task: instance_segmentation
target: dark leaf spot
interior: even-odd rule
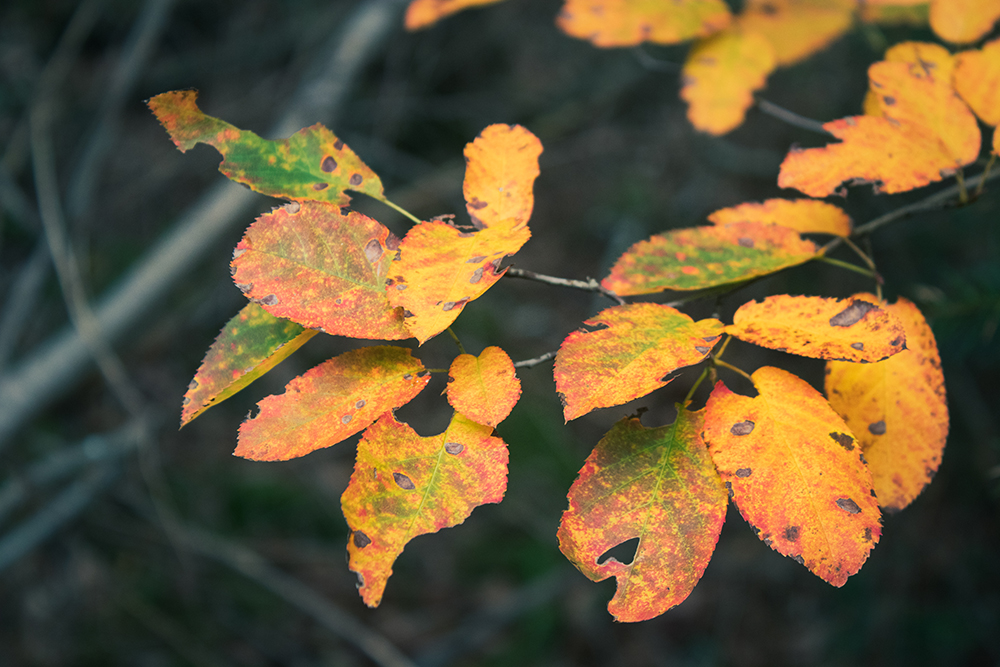
[[[284,206],[284,210],[291,214],[298,213],[301,208],[301,204],[297,201],[292,201]]]
[[[410,311],[408,309],[404,309],[403,314],[404,318],[410,318],[414,317],[414,314]]]
[[[883,96],[883,100],[885,104],[891,106],[895,104],[896,102],[895,98],[891,96]]]
[[[698,353],[703,354],[707,354],[710,350],[711,348],[703,346],[695,346],[695,349]]]
[[[624,565],[630,565],[634,560],[639,544],[640,538],[636,537],[627,540],[605,551],[597,560],[597,564],[601,565],[610,560],[614,560]]]
[[[320,191],[325,190],[328,186],[329,188],[329,184],[321,182],[317,182],[319,183],[314,183],[312,187],[315,191]]]
[[[882,435],[886,433],[886,425],[884,420],[880,420],[880,421],[869,424],[868,429],[871,434],[876,435]]]
[[[894,347],[902,345],[904,341],[904,337],[897,337],[890,342],[890,344]]]
[[[342,305],[343,301],[343,299],[339,297],[336,299],[335,300],[335,304],[338,305]]]
[[[711,342],[714,341],[720,337],[719,335],[715,335],[717,336],[712,336],[704,337],[701,339],[707,342]]]
[[[460,308],[464,306],[468,302],[469,298],[464,298],[460,300],[455,302],[448,302],[443,305],[443,311],[450,311],[456,308]]]
[[[277,296],[273,294],[270,294],[260,300],[260,304],[268,306],[272,306],[277,304],[279,300]]]
[[[341,139],[337,139],[334,144],[334,148],[339,151],[343,149],[344,145],[344,143]]]
[[[249,283],[245,284],[236,283],[236,287],[245,294],[250,293],[253,289],[253,283]]]
[[[859,455],[860,459],[863,464],[867,465],[868,463],[863,453],[860,453]]]
[[[364,548],[370,544],[371,540],[366,534],[359,530],[353,532],[353,539],[354,545],[358,548]]]
[[[391,251],[395,251],[399,249],[400,245],[400,239],[394,233],[390,232],[385,240],[385,244],[387,248]]]
[[[863,352],[864,346],[865,345],[861,342],[856,342],[851,344],[852,348]]]
[[[351,174],[349,181],[350,185],[355,186],[361,185],[363,181],[362,175],[358,173]]]
[[[766,546],[771,547],[774,541],[769,538],[764,538],[763,541]]]
[[[726,481],[725,484],[727,491],[729,499],[732,500],[734,496],[734,492],[731,483],[732,482]]]
[[[792,556],[792,559],[801,565],[805,565],[804,560],[804,558],[800,555],[794,555],[796,556]]]
[[[464,445],[460,443],[454,442],[447,442],[444,446],[446,452],[450,454],[455,455],[460,454],[464,449]]]
[[[849,327],[860,321],[869,311],[878,310],[878,307],[866,301],[853,299],[846,309],[829,319],[829,325],[839,327]]]
[[[478,197],[473,197],[471,201],[468,202],[468,205],[475,210],[479,210],[488,206],[488,203],[477,198]]]
[[[403,378],[406,381],[411,380],[413,377],[413,375],[408,373],[404,375]]]
[[[477,263],[481,262],[487,258],[484,256],[476,256],[467,260],[466,263]]]
[[[866,527],[864,531],[863,538],[866,541],[872,541],[873,535],[872,536],[872,531],[870,527]]]
[[[585,334],[603,330],[609,328],[609,325],[601,322],[595,322],[593,323],[585,321],[578,330],[580,332]]]
[[[836,432],[832,432],[828,435],[837,442],[837,443],[848,451],[852,451],[854,448],[854,440],[850,435]]]
[[[482,279],[484,268],[480,267],[474,271],[470,276],[469,283],[474,284],[478,283]]]
[[[374,264],[382,255],[382,246],[376,239],[372,239],[365,246],[364,250],[366,258],[369,262]]]
[[[749,434],[753,431],[755,426],[754,422],[747,420],[734,424],[731,428],[731,434],[738,436],[744,436]]]
[[[856,514],[861,512],[861,508],[852,500],[848,498],[840,498],[835,502],[839,508],[851,514]]]
[[[182,406],[186,406],[187,405],[190,403],[190,398],[185,396],[182,400]]]
[[[397,472],[393,472],[393,477],[396,484],[401,488],[405,490],[414,490],[415,486],[413,482],[409,477],[404,474]]]
[[[798,526],[789,526],[785,529],[784,534],[785,538],[790,541],[795,541],[798,539],[800,530]]]
[[[321,170],[328,173],[333,172],[337,168],[337,164],[333,157],[330,156],[326,156],[321,163]]]
[[[743,247],[748,248],[754,248],[754,239],[747,237],[740,237],[738,240],[738,244]]]
[[[560,392],[556,392],[556,394],[561,405],[564,408],[568,406],[568,402],[566,397],[564,393]]]
[[[741,468],[736,470],[735,475],[740,478],[746,478],[752,475],[752,468]]]
[[[352,420],[352,416],[350,415],[344,415],[341,419],[342,423],[346,425],[347,424]]]
[[[366,405],[366,401],[364,400],[359,400],[355,403],[355,407],[356,409],[360,409],[362,408]]]

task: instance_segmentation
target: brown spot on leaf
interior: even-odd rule
[[[270,294],[259,300],[260,305],[271,306],[276,305],[279,301],[278,297],[274,294]]]
[[[861,342],[856,342],[851,344],[852,348],[863,352],[864,346],[865,345]]]
[[[792,559],[801,565],[805,565],[804,558],[800,555],[795,555],[790,557],[792,558]]]
[[[734,493],[731,482],[727,481],[725,483],[725,487],[726,487],[729,499],[732,500],[734,496]]]
[[[342,150],[344,146],[344,142],[340,139],[337,139],[334,144],[334,149],[338,151]]]
[[[342,423],[346,425],[347,424],[352,420],[352,416],[350,415],[344,415],[341,419]]]
[[[488,203],[477,198],[478,197],[473,197],[471,201],[468,202],[468,205],[475,210],[479,210],[488,206]]]
[[[738,240],[738,244],[743,247],[748,248],[754,248],[755,244],[753,239],[749,237],[740,237]]]
[[[740,478],[746,478],[752,475],[752,468],[741,468],[736,470],[735,475]]]
[[[315,191],[321,191],[329,187],[329,184],[321,182],[317,182],[319,183],[314,183],[312,187]]]
[[[411,479],[403,473],[393,472],[393,478],[396,484],[401,488],[405,490],[415,490],[415,485]]]
[[[476,256],[467,260],[466,263],[479,263],[486,259],[486,257],[484,256]]]
[[[711,348],[704,346],[695,346],[695,349],[698,353],[703,354],[707,354],[710,350]]]
[[[848,498],[840,498],[835,502],[839,508],[851,514],[856,514],[861,512],[861,508],[852,500]]]
[[[370,263],[374,264],[377,260],[381,258],[383,252],[381,244],[375,239],[371,239],[366,245],[364,249],[366,258]]]
[[[404,375],[403,378],[404,381],[408,381],[412,379],[413,377],[413,375],[408,373]]]
[[[880,421],[869,424],[868,429],[871,434],[876,435],[882,435],[886,433],[886,425],[884,420],[880,420]]]
[[[292,201],[284,206],[284,210],[291,214],[294,214],[299,212],[301,208],[300,202],[296,201]]]
[[[845,309],[836,315],[830,318],[829,323],[831,326],[842,327],[849,327],[860,321],[869,311],[878,310],[878,307],[866,301],[854,299]]]
[[[362,174],[355,173],[351,175],[349,181],[350,185],[354,186],[358,186],[362,184],[363,180]]]
[[[568,407],[568,401],[564,393],[560,392],[556,392],[557,397],[562,407]]]
[[[460,443],[454,442],[447,442],[444,446],[446,452],[453,455],[456,455],[464,451],[464,445]]]
[[[850,435],[836,432],[832,432],[828,435],[837,442],[837,443],[848,451],[852,451],[854,448],[854,440]]]
[[[753,431],[755,426],[754,422],[747,420],[734,424],[731,428],[731,434],[738,436],[744,436],[749,434]]]
[[[358,548],[364,548],[370,544],[371,544],[371,540],[366,534],[359,530],[353,532],[353,541],[354,545]]]
[[[454,302],[448,302],[443,305],[442,309],[447,312],[452,310],[456,308],[460,308],[470,300],[467,298],[463,298],[458,301]]]
[[[385,244],[387,248],[391,251],[395,251],[399,249],[400,245],[400,238],[391,232],[390,232],[385,240]]]
[[[883,96],[882,98],[885,104],[891,106],[895,104],[896,102],[895,98],[891,96]]]
[[[362,399],[363,400],[359,400],[355,403],[355,407],[356,409],[360,409],[362,408],[366,405],[366,401]]]
[[[250,293],[253,289],[253,283],[248,283],[244,284],[236,283],[236,287],[245,294]]]
[[[872,541],[873,535],[872,536],[872,531],[870,527],[866,527],[863,534],[863,539],[866,541]]]
[[[480,267],[470,275],[469,283],[473,284],[477,283],[482,279],[484,267]]]
[[[321,170],[328,173],[333,172],[337,168],[337,164],[333,157],[330,156],[326,156],[321,163]]]
[[[800,530],[798,526],[789,526],[785,529],[784,534],[785,538],[790,541],[795,541],[798,539]]]

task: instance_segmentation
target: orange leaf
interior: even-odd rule
[[[901,62],[909,64],[912,72],[928,76],[941,83],[951,82],[955,66],[955,59],[947,49],[936,43],[918,42],[910,41],[897,44],[887,50],[882,59],[888,62]],[[883,116],[883,106],[882,97],[873,89],[868,90],[864,103],[864,110],[867,115]]]
[[[338,207],[324,202],[295,202],[263,215],[250,227],[236,248],[231,266],[234,281],[241,290],[275,316],[287,318],[310,328],[320,328],[330,334],[385,340],[395,340],[411,337],[404,327],[401,314],[391,307],[385,295],[384,281],[400,241],[377,221],[355,212],[344,215]]]
[[[941,180],[978,157],[981,137],[975,117],[953,91],[948,81],[942,82],[922,69],[900,62],[877,62],[869,68],[870,84],[881,100],[882,117],[857,116],[826,123],[824,127],[843,142],[824,147],[790,151],[782,164],[778,182],[780,187],[793,187],[813,197],[821,197],[844,191],[840,187],[843,182],[870,182],[876,184],[876,190],[891,193],[901,192]]]
[[[758,395],[752,398],[730,392],[720,381],[712,392],[706,408],[704,436],[713,459],[733,501],[760,539],[779,553],[789,556],[829,583],[840,588],[862,565],[881,535],[880,513],[869,473],[847,425],[816,390],[799,378],[779,368],[761,367],[752,376]]]
[[[303,456],[318,449],[331,446],[363,430],[385,412],[406,404],[424,388],[430,378],[421,361],[412,357],[409,349],[399,347],[377,346],[352,350],[316,366],[288,383],[283,394],[268,396],[258,403],[259,414],[240,425],[239,442],[234,454],[248,459],[263,461],[286,460]]]
[[[953,80],[954,88],[981,120],[990,125],[997,126],[1000,122],[1000,38],[987,43],[979,50],[970,50],[955,55],[956,65]]]
[[[619,405],[643,396],[666,385],[674,378],[669,375],[678,369],[703,361],[721,334],[722,323],[715,319],[697,321],[669,306],[650,303],[639,303],[608,308],[584,323],[584,328],[572,333],[563,341],[555,361],[554,372],[557,392],[564,408],[564,417],[568,422],[597,408]]]
[[[349,568],[359,576],[359,593],[370,608],[379,605],[394,562],[409,541],[418,536],[461,524],[478,505],[501,502],[506,488],[508,453],[506,444],[500,438],[490,437],[491,429],[455,413],[447,430],[438,436],[420,437],[410,426],[398,422],[387,412],[366,431],[358,445],[356,465],[349,484],[341,499],[342,509],[352,534],[348,542]]]
[[[318,333],[286,320],[275,318],[256,304],[250,303],[227,323],[207,352],[184,396],[181,423],[182,427],[208,409],[232,396],[269,371]]]
[[[542,151],[542,144],[530,131],[518,125],[495,124],[485,128],[476,140],[466,145],[464,153],[467,165],[463,189],[468,211],[477,228],[481,229],[513,217],[519,224],[526,224],[530,218],[533,206],[533,184],[539,173],[538,158]]]
[[[930,24],[935,33],[944,40],[954,43],[970,43],[978,40],[989,32],[1000,17],[1000,0],[933,0],[930,9]]]
[[[852,225],[851,218],[839,207],[822,201],[810,199],[770,199],[760,203],[746,203],[716,211],[708,216],[708,220],[718,225],[722,225],[745,221],[779,225],[793,229],[800,233],[822,233],[849,237]]]
[[[884,509],[898,511],[910,504],[931,480],[939,467],[948,432],[949,422],[943,375],[933,333],[916,306],[901,297],[895,304],[880,304],[883,308],[897,316],[906,328],[907,349],[880,363],[862,365],[830,361],[826,370],[826,391],[831,405],[846,421],[858,438],[873,477],[879,503]],[[862,293],[854,297],[877,304],[876,296]]]
[[[636,622],[656,617],[686,599],[703,574],[715,548],[726,515],[727,495],[701,437],[704,411],[689,412],[680,407],[675,424],[647,430],[635,417],[618,421],[594,449],[568,493],[569,507],[563,515],[558,532],[560,548],[569,560],[594,582],[616,576],[617,590],[607,609],[620,622]],[[612,557],[600,563],[600,556],[615,546],[638,537],[638,543],[632,563],[623,563]]]
[[[498,268],[503,257],[515,253],[531,236],[528,227],[514,219],[508,219],[476,232],[462,231],[443,221],[422,222],[410,229],[400,246],[401,258],[389,268],[392,277],[386,284],[390,305],[404,307],[404,321],[409,331],[422,343],[446,329],[458,316],[466,303],[479,297],[507,271]]]
[[[746,110],[753,104],[753,92],[764,87],[767,77],[776,65],[773,47],[767,39],[755,33],[738,30],[728,30],[696,44],[691,50],[682,69],[683,86],[679,96],[689,104],[687,117],[696,129],[715,135],[722,135],[737,127],[743,122]]]
[[[454,409],[476,422],[494,427],[507,417],[521,395],[521,388],[511,358],[499,347],[492,346],[484,349],[478,357],[463,353],[452,362],[449,372],[449,383],[446,389],[448,401]]]
[[[713,34],[729,25],[732,18],[728,6],[721,0],[672,0],[668,3],[661,0],[566,0],[557,19],[557,25],[569,35],[592,42],[597,47],[633,46],[647,41],[662,44],[673,44]]]
[[[768,296],[761,302],[752,301],[744,304],[734,314],[732,325],[726,327],[726,332],[742,340],[768,348],[808,357],[853,362],[876,362],[896,354],[905,348],[905,333],[902,323],[895,317],[876,305],[860,299],[844,299],[783,295]]]
[[[501,0],[412,0],[407,9],[405,17],[405,26],[407,30],[413,31],[427,27],[435,23],[442,18],[467,8],[484,5],[493,4]]]
[[[602,283],[604,287],[622,296],[652,293],[667,290],[696,290],[745,280],[806,262],[816,256],[817,248],[812,242],[801,238],[797,232],[785,227],[754,222],[737,222],[732,224],[672,230],[635,244],[620,257]]]
[[[770,42],[774,49],[777,66],[789,66],[826,47],[850,29],[856,4],[856,0],[747,0],[737,20],[743,30],[760,34]]]

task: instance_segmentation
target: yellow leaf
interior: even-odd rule
[[[979,50],[970,50],[955,55],[956,64],[953,80],[955,90],[983,122],[996,127],[1000,123],[1000,38],[987,43]]]
[[[502,0],[412,0],[406,11],[405,20],[405,26],[407,30],[414,31],[430,26],[442,18],[467,8],[495,3]]]
[[[710,35],[728,26],[732,18],[728,7],[723,0],[623,0],[566,0],[557,19],[557,25],[569,35],[592,42],[597,47],[635,46],[645,41],[662,44],[675,44],[694,38]]]
[[[971,43],[986,35],[1000,17],[1000,0],[933,0],[930,9],[930,24],[935,33],[944,40],[954,43]]]
[[[890,3],[883,0],[861,0],[859,16],[863,22],[876,23],[884,25],[898,25],[927,26],[929,19],[929,0],[896,0]]]
[[[717,225],[723,225],[745,221],[774,224],[793,229],[800,233],[822,233],[843,236],[850,236],[852,224],[851,219],[840,207],[822,201],[810,199],[770,199],[760,203],[746,203],[716,211],[708,216],[708,220]]]
[[[897,512],[913,501],[931,480],[939,467],[949,428],[949,421],[943,374],[933,333],[920,312],[912,302],[901,298],[894,304],[879,304],[899,319],[906,329],[907,349],[888,359],[874,364],[855,364],[832,361],[826,367],[826,393],[833,408],[844,418],[861,445],[873,477],[880,507]],[[854,297],[872,303],[879,303],[874,295],[861,294]]]
[[[479,229],[512,218],[521,224],[526,224],[530,218],[533,206],[533,184],[539,173],[538,158],[542,151],[542,144],[530,131],[518,125],[495,124],[485,128],[479,136],[465,147],[466,169],[463,191],[470,216]]]
[[[448,401],[454,409],[477,423],[495,427],[508,416],[521,395],[521,387],[510,357],[500,347],[492,346],[484,349],[478,357],[468,354],[460,354],[451,364],[446,392]]]
[[[789,66],[824,48],[850,29],[856,4],[855,0],[748,0],[744,4],[744,9],[737,19],[739,26],[745,31],[758,33],[767,39],[774,48],[777,66]]]
[[[767,77],[776,65],[774,50],[769,41],[758,34],[736,30],[729,30],[696,44],[689,54],[682,70],[683,86],[679,95],[689,104],[687,117],[696,129],[715,135],[722,135],[736,128],[743,122],[746,110],[753,104],[753,92],[764,87]]]
[[[883,61],[908,63],[915,75],[926,75],[945,85],[951,81],[955,66],[955,59],[947,49],[938,44],[912,41],[896,44],[885,52]],[[875,90],[870,89],[866,96],[864,104],[865,115],[882,116],[882,99]]]

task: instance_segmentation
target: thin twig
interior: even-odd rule
[[[37,313],[39,294],[44,286],[50,265],[50,254],[48,246],[45,242],[39,242],[29,259],[22,266],[14,283],[9,290],[0,320],[0,371],[4,368],[18,342],[25,325],[31,321],[31,316]]]
[[[559,278],[521,269],[514,267],[510,267],[505,274],[506,276],[532,280],[552,285],[568,287],[585,291],[599,293],[615,301],[620,305],[625,305],[625,301],[612,291],[605,288],[593,278],[589,278],[585,281],[580,280]]]
[[[518,361],[513,364],[515,368],[529,368],[541,364],[548,360],[553,358],[557,355],[558,351],[550,351],[538,357],[526,360]]]
[[[769,101],[761,98],[756,98],[756,104],[757,108],[764,113],[793,126],[810,131],[828,136],[834,136],[830,132],[823,127],[823,123],[802,116]]]

